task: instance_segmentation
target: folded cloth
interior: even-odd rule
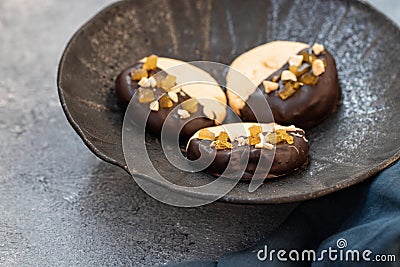
[[[218,262],[197,263],[202,265],[171,265],[176,267],[187,266],[196,266],[201,267],[216,266],[220,267],[293,266],[351,266],[355,265],[382,266],[400,266],[400,161],[399,161],[375,177],[357,185],[351,187],[318,199],[306,201],[300,204],[282,224],[264,240],[252,248],[237,252],[225,254],[219,258]],[[282,250],[286,253],[281,256],[281,261],[277,256],[278,250]],[[276,251],[271,256],[272,249]]]

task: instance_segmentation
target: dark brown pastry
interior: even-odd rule
[[[203,161],[213,161],[204,171],[215,176],[221,176],[225,171],[229,175],[233,173],[236,175],[240,170],[244,170],[241,176],[243,180],[252,179],[258,163],[262,157],[267,161],[272,162],[272,164],[259,165],[258,178],[271,178],[285,175],[299,168],[307,162],[308,150],[308,141],[306,140],[304,131],[293,126],[287,127],[271,124],[264,124],[256,125],[253,123],[237,123],[203,129],[194,135],[189,141],[186,152],[188,159],[193,161],[198,160],[201,156]],[[234,128],[246,128],[250,129],[247,137],[242,135]],[[227,167],[230,160],[234,162],[228,171]],[[259,134],[264,136],[263,140],[257,139]]]
[[[207,101],[201,101],[201,97],[204,92],[198,92],[189,88],[185,91],[185,87],[178,87],[177,81],[180,79],[168,73],[168,67],[185,63],[173,59],[161,58],[157,58],[157,66],[146,69],[145,60],[139,62],[123,71],[118,77],[116,81],[116,94],[121,104],[125,107],[131,102],[131,112],[135,113],[134,119],[141,123],[146,123],[146,130],[156,135],[160,135],[162,127],[173,137],[179,134],[181,140],[186,141],[199,129],[216,125],[225,118],[225,111],[226,101],[225,94],[219,86],[211,86],[199,88],[199,90],[208,90],[208,96],[219,100],[220,106],[215,109],[215,105],[209,107],[205,107]],[[210,107],[212,112],[210,117]],[[148,116],[148,120],[144,122]],[[180,132],[177,131],[182,128]],[[177,109],[176,107],[181,104]]]
[[[307,47],[297,51],[292,57],[294,62],[287,61],[277,70],[271,67],[266,73],[269,75],[263,79],[257,79],[259,90],[254,90],[247,95],[245,103],[235,101],[234,97],[229,97],[230,106],[235,105],[235,109],[244,121],[256,121],[254,114],[250,107],[256,108],[263,105],[257,104],[267,100],[273,114],[275,122],[285,125],[289,125],[293,124],[302,128],[309,128],[320,123],[337,109],[340,99],[340,90],[338,80],[335,60],[330,53],[326,51],[322,45],[316,44],[312,48]],[[298,45],[291,50],[285,49],[286,53],[302,46]],[[301,58],[296,63],[296,54]],[[287,42],[282,42],[281,45],[288,45]],[[280,41],[274,46],[279,47]],[[285,74],[285,80],[283,80],[283,74]],[[276,52],[280,51],[270,50]]]

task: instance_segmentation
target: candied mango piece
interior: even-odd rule
[[[296,75],[297,76],[298,71],[298,67],[293,65],[291,66],[289,66],[288,70],[289,68],[289,72],[290,71]]]
[[[151,102],[155,100],[155,97],[153,91],[150,89],[140,88],[138,89],[138,93],[137,95],[139,103],[147,103]]]
[[[249,145],[251,146],[255,145],[261,142],[261,139],[259,134],[258,134],[254,136],[250,136],[248,137]]]
[[[172,89],[176,84],[176,77],[172,75],[168,74],[161,82],[161,88],[166,91],[168,91]]]
[[[269,143],[275,145],[277,144],[282,140],[278,139],[278,138],[276,134],[277,133],[271,133],[267,134],[266,138],[268,142]]]
[[[215,139],[215,134],[209,130],[207,129],[203,129],[201,130],[200,130],[199,134],[198,139],[205,140],[209,140],[214,141]]]
[[[131,76],[132,80],[136,81],[140,81],[142,78],[146,78],[148,77],[148,73],[147,70],[143,69],[138,69],[134,70],[134,71]]]
[[[266,136],[269,143],[275,145],[280,143],[285,142],[289,144],[293,144],[294,142],[294,137],[289,134],[288,134],[286,130],[282,129],[279,129],[274,132],[276,133],[270,133]]]
[[[295,83],[293,82],[287,82],[282,89],[278,92],[278,96],[283,100],[285,100],[291,96],[296,92]]]
[[[302,55],[303,55],[303,61],[308,63],[312,64],[315,59],[317,59],[317,56],[313,55],[315,54],[310,53],[307,51],[303,51],[299,54]]]
[[[229,140],[229,135],[226,133],[228,132],[222,131],[217,138],[217,140],[228,142]]]
[[[307,63],[305,63],[298,67],[296,66],[289,66],[289,70],[296,75],[297,78],[301,77],[303,75],[311,70],[311,65]]]
[[[194,98],[190,98],[192,99],[186,100],[186,101],[182,103],[182,108],[190,113],[196,113],[198,110],[198,101]]]
[[[248,128],[248,129],[250,133],[250,137],[249,135],[248,139],[250,145],[255,145],[261,142],[260,133],[262,133],[262,129],[260,125],[252,125],[252,126]]]
[[[157,75],[153,75],[152,77],[154,78],[156,82],[156,86],[157,88],[161,88],[162,86],[162,81],[163,81],[165,76],[161,74],[163,73],[159,72],[158,71]]]
[[[306,73],[300,78],[300,82],[305,83],[303,84],[314,86],[318,83],[319,77],[314,75],[311,73]]]
[[[167,94],[163,95],[159,100],[160,109],[161,108],[171,108],[173,106],[173,102]]]
[[[293,84],[293,88],[296,90],[300,88],[303,84],[302,82],[294,82]]]
[[[260,132],[261,133],[262,133],[262,129],[260,125],[252,125],[252,126],[248,128],[249,132],[250,132],[250,136],[258,136]]]
[[[232,147],[233,147],[231,143],[226,141],[216,140],[215,143],[215,148],[218,150],[228,149],[232,149]]]
[[[286,130],[282,129],[278,129],[277,131],[276,129],[276,134],[281,137],[281,139],[285,141],[289,144],[293,144],[294,142],[294,137],[292,135],[288,134]]]
[[[215,144],[215,146],[217,150],[224,149],[230,149],[232,148],[232,144],[230,142],[229,136],[226,131],[222,131],[216,139]]]
[[[143,69],[148,70],[156,70],[157,68],[157,63],[158,57],[156,55],[152,55],[148,57],[147,57],[146,61],[143,65]]]

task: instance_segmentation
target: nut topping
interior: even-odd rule
[[[324,47],[324,45],[317,43],[316,43],[312,46],[312,50],[314,54],[318,56],[319,55],[325,50]]]
[[[287,69],[280,72],[276,72],[270,79],[270,81],[263,81],[263,85],[266,93],[278,90],[277,95],[284,101],[290,97],[299,89],[304,85],[316,86],[318,82],[320,74],[321,75],[326,71],[327,63],[324,57],[319,58],[316,56],[324,51],[323,45],[319,44],[314,44],[313,48],[301,51],[298,55],[293,55],[289,57]],[[282,83],[279,82],[281,79]]]
[[[174,103],[177,103],[179,99],[178,100],[178,95],[174,92],[170,91],[172,92],[168,92],[168,95]]]
[[[146,87],[150,87],[150,83],[148,78],[144,77],[142,77],[138,83],[139,86]]]
[[[271,150],[275,147],[273,145],[267,142],[264,143],[264,148],[266,148],[270,150]]]
[[[236,140],[238,144],[238,146],[244,146],[246,143],[246,139],[243,137],[237,137]]]
[[[190,117],[190,113],[187,111],[182,109],[178,109],[177,112],[181,119],[186,119]]]
[[[259,133],[259,137],[260,141],[259,143],[255,144],[255,148],[262,148],[264,147],[265,139],[263,134],[261,133]]]
[[[303,55],[292,55],[291,57],[290,55],[288,62],[290,66],[294,66],[298,67],[301,66],[301,65],[303,61]]]
[[[312,71],[315,76],[319,76],[325,72],[325,68],[324,63],[321,59],[316,59],[312,64]]]
[[[284,70],[283,72],[282,70],[281,79],[283,81],[297,81],[296,75],[290,71],[288,70]]]
[[[263,81],[263,85],[265,89],[265,92],[268,93],[269,93],[278,89],[279,88],[279,84],[275,82],[269,81]]]
[[[157,86],[157,82],[155,78],[152,76],[149,78],[148,79],[148,80],[150,84],[151,87],[153,88]]]
[[[150,103],[150,110],[154,111],[158,111],[159,109],[159,103],[158,101],[154,101]]]

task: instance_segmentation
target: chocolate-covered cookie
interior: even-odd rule
[[[206,72],[194,66],[178,60],[168,58],[158,57],[153,55],[139,61],[134,65],[124,70],[118,77],[116,81],[116,93],[119,100],[124,107],[129,103],[132,105],[131,110],[134,114],[133,119],[142,122],[148,117],[146,124],[146,130],[156,135],[160,135],[162,127],[165,127],[166,131],[172,135],[179,134],[181,140],[187,140],[199,129],[220,124],[225,119],[226,113],[226,97],[222,89],[212,77]],[[183,129],[178,133],[177,131]]]
[[[315,44],[311,47],[304,43],[281,41],[275,41],[255,48],[243,54],[233,61],[231,67],[241,72],[257,86],[261,89],[257,91],[255,86],[251,87],[238,85],[233,76],[228,73],[227,78],[227,87],[231,89],[227,93],[230,105],[235,112],[239,114],[244,121],[257,121],[251,108],[258,108],[260,102],[267,100],[276,122],[285,125],[294,125],[304,128],[315,126],[336,110],[340,99],[340,93],[335,60],[323,45]]]
[[[197,161],[200,159],[206,162],[211,162],[204,171],[216,176],[221,176],[224,172],[229,174],[241,172],[240,173],[243,180],[254,178],[256,167],[257,169],[257,178],[270,178],[285,175],[299,168],[307,162],[308,150],[308,142],[302,129],[291,126],[287,127],[278,125],[273,123],[266,124],[244,123],[233,123],[203,129],[197,132],[189,141],[186,150],[188,160]],[[257,166],[262,158],[264,163]],[[229,171],[227,168],[230,161],[233,161],[229,166]]]

